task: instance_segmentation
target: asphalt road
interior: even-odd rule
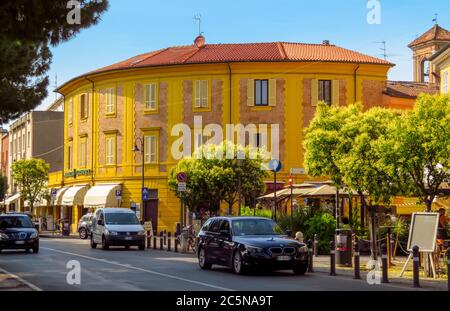
[[[307,291],[311,290],[322,291],[347,290],[352,291],[365,290],[369,291],[380,290],[411,290],[411,288],[391,284],[383,285],[370,285],[364,280],[355,280],[347,276],[341,276],[331,277],[322,272],[298,276],[289,271],[251,274],[244,276],[236,276],[228,268],[214,267],[209,271],[204,271],[199,268],[196,259],[191,256],[171,252],[150,250],[142,251],[135,249],[126,250],[122,248],[113,248],[108,251],[104,251],[100,249],[91,249],[88,241],[61,239],[43,239],[39,242],[41,246],[39,254],[34,254],[15,251],[4,251],[0,255],[0,268],[13,274],[32,285],[34,289],[49,291],[72,290],[99,291],[171,290],[188,291]],[[74,260],[79,261],[81,269],[81,285],[69,285],[66,278],[69,271],[67,263]]]

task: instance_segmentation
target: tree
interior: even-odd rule
[[[380,146],[380,151],[385,156],[380,164],[388,168],[401,184],[403,194],[421,197],[426,206],[428,211],[431,211],[432,202],[441,191],[442,183],[450,178],[450,96],[428,95],[423,94],[417,99],[414,109],[410,112],[406,112],[391,124],[389,134]]]
[[[0,175],[0,201],[3,201],[5,199],[7,187],[7,180],[6,176]]]
[[[12,164],[12,176],[16,185],[17,185],[20,190],[21,198],[25,201],[29,202],[31,211],[33,214],[34,204],[47,196],[47,190],[46,186],[48,179],[48,174],[49,166],[43,159],[31,159],[29,160],[21,160],[17,161]]]
[[[0,123],[5,123],[21,114],[34,108],[47,96],[47,88],[49,81],[45,74],[49,68],[52,58],[49,45],[55,46],[72,38],[83,29],[98,23],[102,14],[108,7],[108,1],[84,0],[77,1],[57,0],[2,0],[0,4],[0,61],[0,101],[2,105],[0,112]],[[78,1],[80,5],[80,23],[68,23],[68,17]]]

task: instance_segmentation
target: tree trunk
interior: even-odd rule
[[[375,211],[376,207],[372,205],[372,203],[371,202],[369,206],[370,214],[370,219],[371,223],[370,227],[370,231],[371,247],[370,245],[371,251],[371,256],[373,260],[377,260],[378,259],[377,242],[376,230],[375,217]]]

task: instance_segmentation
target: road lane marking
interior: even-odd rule
[[[235,291],[231,289],[211,284],[184,278],[173,275],[145,269],[133,266],[129,264],[122,264],[104,259],[101,259],[89,256],[59,250],[41,246],[41,249],[43,249],[63,254],[80,257],[94,261],[100,262],[127,268],[156,275],[177,280],[203,286],[225,291]]]
[[[36,291],[43,291],[42,289],[28,281],[20,277],[19,276],[7,271],[2,268],[0,268],[0,272],[1,272],[8,275],[22,283],[27,286]]]

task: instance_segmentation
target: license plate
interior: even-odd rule
[[[132,237],[125,237],[125,240],[132,240]]]
[[[293,258],[290,256],[278,256],[277,259],[279,261],[289,261]]]
[[[15,241],[15,244],[21,245],[25,244],[25,241]]]

